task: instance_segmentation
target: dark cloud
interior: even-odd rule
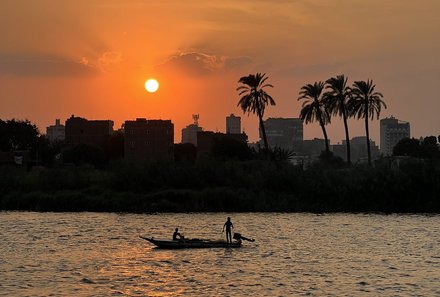
[[[95,74],[99,71],[93,67],[91,67],[82,61],[76,61],[66,58],[54,55],[46,54],[0,54],[0,74],[20,76],[62,77],[77,77],[90,76]]]
[[[157,71],[168,71],[176,69],[192,76],[202,76],[217,72],[239,68],[249,64],[253,61],[247,57],[229,57],[205,54],[206,53],[191,52],[189,53],[182,53],[172,56],[164,63],[156,66]]]
[[[231,69],[240,68],[247,65],[251,64],[252,62],[251,58],[247,57],[238,57],[234,58],[227,58],[225,61],[224,65],[225,69]]]

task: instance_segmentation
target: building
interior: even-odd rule
[[[232,115],[226,117],[226,134],[240,134],[241,132],[241,117],[235,116],[234,114],[230,114]]]
[[[318,159],[322,152],[325,152],[326,148],[325,144],[325,140],[323,139],[313,138],[315,139],[309,140],[304,140],[302,143],[300,154],[303,155],[308,156],[309,160],[313,161],[314,160]],[[328,139],[329,143],[330,145],[330,139],[329,141]]]
[[[247,144],[248,137],[245,133],[237,134],[227,134],[218,132],[206,131],[202,131],[197,133],[197,144],[198,142],[197,151],[197,158],[202,158],[207,156],[211,154],[216,140],[220,139],[225,138],[233,139]]]
[[[124,158],[127,160],[141,162],[159,160],[161,159],[168,160],[173,158],[174,132],[174,126],[171,120],[148,120],[143,118],[139,118],[134,121],[125,121],[124,128],[125,132],[124,141]]]
[[[81,144],[85,144],[95,146],[103,149],[107,148],[109,141],[110,137],[113,132],[113,127],[114,123],[110,120],[90,120],[72,115],[69,119],[66,120],[65,127],[65,138],[66,144],[71,146]]]
[[[61,125],[60,119],[56,119],[55,121],[55,125],[52,125],[46,128],[46,136],[50,143],[53,143],[57,141],[63,141],[66,137],[66,129],[64,125]]]
[[[388,156],[392,155],[394,147],[401,139],[406,138],[410,138],[410,123],[406,122],[400,121],[392,116],[390,118],[380,119],[380,150],[383,155]]]
[[[53,142],[61,141],[65,140],[65,126],[60,124],[60,119],[56,119],[55,124],[55,125],[48,126],[46,129],[46,136],[50,143],[55,143]]]
[[[357,137],[353,137],[350,141],[351,160],[354,162],[359,162],[368,159],[368,154],[366,142],[366,136],[359,136]],[[346,141],[347,140],[343,140],[341,144],[332,145],[333,155],[340,157],[347,162]],[[374,159],[380,155],[379,148],[374,141],[370,139],[370,146],[371,158]]]
[[[199,126],[198,121],[199,117],[198,113],[193,116],[194,123],[189,125],[182,129],[182,138],[181,143],[190,143],[194,145],[195,146],[197,146],[197,133],[203,131],[203,129]]]
[[[334,156],[339,157],[346,161],[347,161],[346,142],[347,141],[343,140],[343,143],[338,143],[331,146],[331,150],[332,150]],[[353,155],[351,152],[351,158],[353,162],[354,160]],[[350,149],[352,149],[352,146],[350,146]]]
[[[264,125],[269,146],[273,148],[274,147],[280,147],[280,148],[298,151],[303,143],[303,121],[298,118],[269,118],[264,121]],[[260,135],[261,143],[263,140],[262,133],[260,127]]]

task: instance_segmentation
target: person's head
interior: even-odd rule
[[[175,231],[178,232],[178,228],[175,228]]]
[[[230,221],[232,219],[229,217],[227,217],[227,220]]]

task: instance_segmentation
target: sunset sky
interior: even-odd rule
[[[440,0],[280,0],[276,1],[126,0],[0,0],[0,119],[27,118],[36,123],[42,132],[59,117],[63,122],[72,114],[90,119],[113,119],[117,130],[124,120],[142,117],[153,119],[171,119],[175,125],[175,141],[180,142],[182,128],[192,122],[191,114],[200,113],[200,125],[206,130],[225,131],[225,117],[231,113],[242,116],[242,125],[252,141],[258,140],[258,121],[255,115],[246,116],[237,106],[237,81],[242,76],[258,72],[266,73],[274,87],[270,92],[278,105],[266,109],[265,117],[298,117],[300,105],[297,99],[300,86],[341,74],[347,74],[350,82],[372,78],[388,106],[381,117],[393,115],[411,123],[411,134],[415,137],[440,134],[440,98],[438,86],[440,82]],[[341,120],[335,119],[329,127],[329,136],[333,144],[344,138]],[[144,89],[144,81],[153,76],[161,83],[158,92],[151,94]],[[363,121],[350,120],[351,136],[364,135]],[[305,138],[322,137],[317,123],[305,126]],[[379,141],[379,120],[371,123],[373,140]]]

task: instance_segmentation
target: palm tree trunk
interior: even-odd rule
[[[349,133],[347,119],[346,111],[344,109],[343,115],[344,127],[345,129],[346,143],[347,161],[350,166],[351,163],[351,155],[350,144]]]
[[[369,133],[368,116],[368,102],[366,105],[365,121],[366,135],[367,150],[368,158],[368,165],[371,166],[371,155],[370,144]]]
[[[257,111],[259,120],[260,127],[262,134],[265,148],[266,152],[267,154],[268,152],[268,143],[266,135],[266,133],[264,125],[263,120],[259,107]]]
[[[319,118],[319,122],[322,129],[323,135],[324,135],[326,151],[326,155],[329,156],[330,154],[328,139],[327,133],[325,127],[325,126],[321,118]]]

